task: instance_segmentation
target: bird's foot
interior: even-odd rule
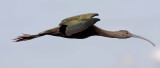
[[[18,36],[17,38],[13,39],[15,41],[13,42],[17,42],[29,40],[35,38],[33,35],[25,34],[21,35],[23,36]]]

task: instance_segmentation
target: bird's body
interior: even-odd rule
[[[99,18],[93,18],[94,16],[98,16],[98,14],[96,13],[91,13],[87,14],[84,14],[71,17],[67,18],[63,20],[62,21],[59,25],[60,26],[47,30],[35,35],[24,34],[23,36],[19,36],[18,38],[14,39],[16,42],[28,40],[42,36],[47,35],[59,36],[60,37],[69,38],[82,39],[87,38],[91,36],[101,36],[105,37],[116,38],[123,39],[133,37],[140,38],[149,42],[153,45],[155,46],[156,45],[149,40],[143,37],[136,35],[133,34],[125,30],[113,31],[104,30],[94,25],[97,21],[101,21],[100,20]]]
[[[93,36],[98,35],[98,34],[94,28],[96,27],[92,26],[83,31],[78,33],[76,33],[70,36],[65,35],[62,37],[69,38],[82,39],[87,38],[91,36]]]

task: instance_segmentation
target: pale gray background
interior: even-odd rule
[[[160,45],[160,0],[0,0],[0,32],[1,30],[0,39],[0,68],[124,68],[123,62],[124,55],[129,54],[133,57],[133,68],[156,68],[155,61],[151,60],[150,54],[155,47],[145,41],[138,39],[133,38],[127,39],[117,39],[101,37],[95,36],[80,40],[74,39],[69,39],[58,37],[50,36],[46,36],[34,39],[29,41],[16,43],[10,40],[22,34],[20,33],[35,34],[44,31],[44,30],[56,27],[64,18],[81,14],[90,13],[99,13],[100,16],[97,17],[102,20],[94,24],[100,27],[107,30],[120,30],[124,29],[128,30],[133,33],[146,37],[151,40],[157,45]]]

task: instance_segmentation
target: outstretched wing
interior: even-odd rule
[[[84,14],[71,17],[67,18],[63,20],[62,21],[59,25],[61,26],[64,25],[70,25],[78,23],[76,22],[71,22],[73,21],[77,21],[75,20],[79,21],[84,19],[90,19],[94,17],[94,16],[98,16],[98,14],[96,13],[87,13],[89,14]],[[81,22],[79,22],[79,23],[80,23]]]
[[[71,35],[82,31],[88,28],[93,25],[98,21],[101,19],[95,18],[92,17],[97,16],[99,15],[96,13],[90,13],[88,14],[84,14],[71,17],[63,20],[60,24],[60,31],[61,31],[67,35],[67,36],[71,36]]]
[[[87,19],[78,21],[76,20],[71,22],[74,23],[73,25],[68,25],[66,28],[65,32],[67,36],[71,36],[71,35],[82,31],[88,28],[93,25],[98,21],[101,20],[97,18],[93,18],[91,19]],[[75,24],[75,23],[76,23],[77,24]]]

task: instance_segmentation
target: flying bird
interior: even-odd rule
[[[33,39],[39,37],[46,35],[58,36],[61,37],[68,38],[83,39],[87,38],[91,36],[100,36],[113,38],[124,39],[133,37],[142,39],[147,41],[153,45],[154,47],[155,45],[155,44],[149,40],[141,36],[140,36],[133,34],[126,30],[112,31],[105,30],[100,28],[95,25],[94,24],[99,21],[101,20],[98,18],[94,18],[94,16],[98,16],[98,14],[96,13],[87,13],[89,14],[84,14],[71,17],[67,18],[63,20],[62,21],[59,25],[60,26],[44,31],[34,35],[24,34],[21,36],[16,37],[18,38],[12,39],[16,42],[24,41]]]

